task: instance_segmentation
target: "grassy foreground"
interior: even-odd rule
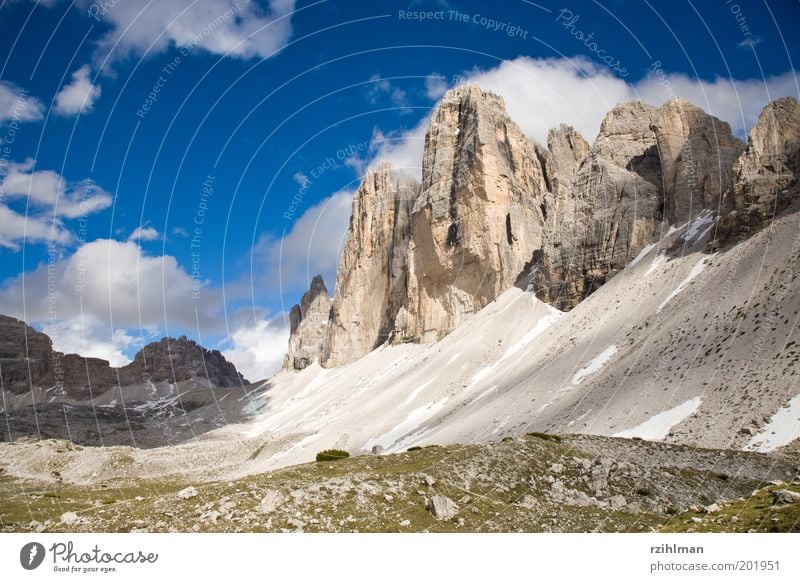
[[[532,434],[485,445],[432,446],[395,455],[350,457],[332,461],[310,463],[226,482],[191,483],[176,475],[146,480],[108,480],[91,487],[23,481],[0,472],[0,531],[94,532],[167,531],[238,532],[304,531],[309,532],[500,532],[783,531],[800,531],[800,503],[773,505],[773,491],[783,489],[800,492],[800,482],[792,481],[793,464],[754,453],[709,451],[680,446],[598,437],[555,437]]]

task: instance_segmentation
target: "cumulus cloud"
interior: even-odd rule
[[[426,77],[425,82],[426,95],[432,100],[438,100],[444,95],[448,88],[448,84],[446,79],[438,73],[434,72]]]
[[[660,76],[655,71],[633,85],[615,76],[607,69],[583,57],[570,59],[518,57],[487,70],[471,70],[461,78],[467,82],[475,82],[503,97],[510,116],[532,140],[545,144],[548,130],[559,123],[571,124],[591,142],[596,137],[603,117],[617,103],[639,99],[658,106],[675,97],[683,97],[730,124],[736,134],[743,139],[763,107],[771,100],[788,95],[799,96],[795,71],[763,79],[738,80],[721,78],[706,81],[679,74],[664,73]],[[380,131],[375,132],[370,162],[387,161],[399,167],[420,169],[424,137],[429,119],[424,119],[419,125],[389,139]]]
[[[65,353],[76,353],[86,357],[92,357],[107,360],[112,366],[120,367],[130,363],[131,359],[128,355],[132,349],[137,350],[143,346],[145,342],[156,339],[156,334],[152,333],[136,336],[121,328],[113,328],[91,316],[87,315],[83,317],[75,317],[62,321],[54,321],[44,325],[42,331],[48,335],[53,341],[54,349]]]
[[[71,235],[58,221],[52,218],[26,216],[18,213],[1,204],[0,205],[0,247],[15,251],[19,251],[21,241],[26,241],[30,243],[45,243],[49,242],[61,244],[67,244],[71,239]]]
[[[257,263],[256,269],[261,272],[270,289],[276,289],[280,284],[280,291],[290,297],[288,303],[293,304],[296,293],[307,290],[311,278],[317,274],[322,275],[329,290],[333,290],[338,260],[348,227],[351,211],[353,191],[341,191],[310,208],[293,224],[291,229],[282,237],[262,236],[254,251],[254,259]]]
[[[225,327],[225,307],[222,291],[204,282],[198,294],[193,277],[170,255],[149,255],[134,242],[100,239],[85,244],[72,254],[64,257],[55,256],[34,270],[7,281],[0,291],[0,312],[22,319],[40,328],[51,337],[57,350],[105,359],[117,367],[128,363],[133,352],[166,333],[175,334],[196,331],[200,337],[228,338],[223,342],[230,348],[224,353],[248,378],[255,379],[267,377],[279,368],[286,350],[288,334],[284,317],[280,316],[267,319],[261,311],[248,318],[239,313],[233,314],[231,329]]]
[[[100,54],[111,59],[162,52],[172,46],[187,50],[197,49],[218,55],[229,55],[243,58],[272,56],[287,43],[292,34],[291,15],[295,8],[295,0],[270,0],[265,8],[262,2],[234,0],[171,0],[167,2],[153,2],[145,6],[136,2],[119,2],[108,10],[89,11],[91,16],[110,24],[112,28],[100,42]]]
[[[6,81],[0,81],[0,125],[9,122],[22,122],[37,121],[43,119],[44,109],[43,104],[37,99],[28,95],[27,92]]]
[[[71,116],[90,112],[94,104],[101,94],[101,88],[97,85],[93,84],[89,78],[90,70],[89,66],[84,66],[73,72],[70,83],[64,86],[55,98],[55,110],[56,114],[64,116]]]
[[[230,348],[222,351],[223,355],[232,362],[245,377],[254,382],[268,377],[280,370],[287,349],[289,334],[289,330],[286,324],[286,319],[282,314],[270,319],[265,319],[260,313],[256,313],[235,324],[229,335]]]
[[[143,227],[139,226],[128,237],[127,241],[150,241],[157,240],[161,238],[161,234],[153,227]]]
[[[31,205],[47,209],[56,216],[71,219],[98,212],[110,206],[113,200],[110,194],[90,180],[84,180],[76,182],[69,182],[62,176],[53,170],[35,170],[35,161],[30,158],[21,163],[10,163],[2,183],[2,192],[9,198],[27,198]]]
[[[51,242],[67,244],[73,237],[64,224],[63,219],[73,219],[99,212],[112,204],[112,196],[90,180],[70,182],[53,170],[35,170],[35,160],[28,159],[22,163],[10,162],[0,174],[0,197],[9,203],[0,204],[0,246],[14,250],[18,249],[23,240],[30,243]],[[26,215],[10,207],[9,202],[26,201]]]
[[[42,265],[7,282],[0,292],[0,313],[13,315],[31,322],[42,322],[50,320],[71,321],[83,317],[109,327],[155,329],[172,325],[194,329],[198,324],[206,328],[219,328],[218,318],[221,308],[221,294],[207,285],[202,288],[197,300],[192,299],[193,279],[171,255],[153,256],[147,254],[135,243],[104,239],[99,239],[83,245],[66,258]],[[26,302],[22,305],[23,289]]]

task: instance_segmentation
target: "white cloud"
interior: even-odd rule
[[[293,298],[296,293],[307,290],[309,282],[314,275],[321,273],[329,289],[333,288],[338,260],[348,228],[351,212],[353,192],[343,191],[335,194],[307,210],[292,226],[291,230],[282,238],[263,236],[254,250],[255,259],[258,263],[256,270],[262,272],[271,289],[276,289],[280,283],[280,292],[292,298],[287,300],[288,306],[296,302]]]
[[[791,71],[780,75],[757,79],[735,80],[720,78],[709,81],[699,81],[680,74],[668,75],[669,85],[665,88],[656,76],[651,76],[637,83],[635,87],[635,93],[640,99],[658,106],[674,94],[685,98],[709,113],[729,123],[735,134],[744,139],[767,103],[780,97],[793,96],[800,98],[797,74]]]
[[[448,84],[445,78],[438,73],[434,72],[427,76],[425,80],[426,95],[432,100],[438,100],[444,95],[448,88]]]
[[[729,123],[736,134],[743,139],[764,106],[771,100],[788,95],[799,96],[796,74],[791,71],[784,74],[763,79],[732,80],[719,78],[711,81],[704,81],[677,74],[666,74],[663,79],[653,74],[632,85],[613,75],[607,69],[583,57],[543,59],[519,57],[485,71],[472,69],[462,77],[466,82],[476,82],[486,89],[496,92],[504,98],[509,115],[529,138],[544,144],[549,129],[562,122],[572,125],[591,142],[596,137],[603,117],[617,103],[639,99],[657,106],[676,96],[684,97],[710,113]],[[387,161],[398,167],[420,169],[427,118],[417,126],[387,140],[385,133],[377,131],[373,139],[370,162]]]
[[[136,243],[99,239],[83,245],[73,254],[50,265],[44,264],[7,282],[0,292],[0,313],[16,316],[29,322],[70,321],[82,317],[110,328],[158,329],[179,326],[186,328],[220,329],[219,315],[222,309],[220,291],[204,285],[197,299],[192,299],[193,279],[171,255],[153,256],[146,254]]]
[[[23,240],[29,243],[42,243],[51,242],[61,244],[66,244],[72,239],[69,232],[65,230],[60,222],[52,218],[48,219],[43,217],[24,216],[0,204],[0,247],[16,251],[20,250],[20,244]]]
[[[409,105],[406,92],[393,84],[387,79],[382,78],[377,73],[370,78],[371,85],[367,93],[370,103],[377,104],[383,96],[388,96],[392,104],[404,108]]]
[[[130,241],[151,241],[160,239],[161,235],[155,228],[151,227],[143,227],[139,226],[129,236],[127,240]]]
[[[120,367],[130,363],[131,359],[127,354],[132,349],[140,349],[144,343],[142,337],[135,337],[125,330],[120,328],[115,329],[99,321],[90,315],[83,317],[74,317],[64,321],[51,322],[43,327],[42,331],[52,339],[54,349],[66,353],[76,353],[86,357],[93,357],[107,360],[113,367]],[[148,340],[156,338],[152,333],[146,336]]]
[[[295,182],[302,188],[307,188],[310,183],[308,176],[302,172],[298,171],[292,177]]]
[[[368,160],[361,160],[359,169],[363,171],[366,166],[383,162],[389,163],[396,169],[420,180],[422,172],[422,160],[426,133],[431,119],[430,114],[425,116],[417,125],[410,129],[388,133],[384,133],[378,129],[374,130],[368,154],[372,158]]]
[[[50,211],[56,216],[72,219],[100,211],[110,206],[113,200],[110,194],[89,180],[70,183],[58,173],[51,170],[35,170],[35,160],[28,159],[21,163],[10,162],[2,184],[2,192],[9,198],[28,198],[31,205]]]
[[[252,382],[267,378],[280,370],[288,344],[289,332],[283,314],[268,320],[259,318],[240,322],[230,333],[230,339],[231,349],[221,351],[225,357],[234,364],[239,371]]]
[[[95,17],[111,24],[112,28],[100,42],[101,54],[113,50],[112,58],[123,58],[133,55],[139,56],[161,52],[173,46],[187,50],[199,49],[218,55],[227,54],[243,58],[256,57],[268,58],[285,46],[292,34],[291,15],[295,7],[295,0],[270,0],[266,9],[262,2],[234,0],[171,0],[167,2],[153,2],[145,6],[138,2],[119,2],[108,10],[96,12]]]
[[[70,182],[53,170],[35,170],[35,160],[29,159],[22,163],[12,162],[5,168],[0,185],[0,198],[10,201],[26,200],[26,215],[21,214],[5,204],[0,204],[0,246],[17,251],[23,241],[31,243],[49,242],[68,243],[72,237],[61,219],[73,219],[99,212],[112,204],[112,198],[110,194],[89,180]]]
[[[94,85],[89,78],[90,72],[90,68],[86,65],[73,72],[71,83],[64,86],[55,98],[55,111],[58,115],[67,116],[77,115],[81,113],[87,113],[91,111],[94,104],[101,94],[101,89],[98,85]]]
[[[288,343],[288,330],[283,316],[266,319],[261,312],[247,319],[242,313],[233,313],[231,331],[225,328],[225,308],[221,289],[203,285],[197,298],[192,298],[194,280],[170,255],[148,255],[135,242],[101,239],[84,244],[74,254],[64,257],[55,257],[49,262],[6,282],[0,290],[0,312],[22,319],[40,328],[51,337],[57,350],[105,359],[116,367],[128,363],[133,352],[165,333],[197,331],[200,337],[224,337],[228,334],[226,356],[250,379],[266,378],[279,368]]]
[[[10,121],[22,121],[20,122],[42,120],[44,113],[44,105],[37,99],[27,95],[26,91],[22,90],[10,83],[5,81],[0,81],[0,124]]]

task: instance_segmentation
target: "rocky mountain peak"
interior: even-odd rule
[[[434,110],[425,139],[421,185],[382,163],[367,172],[355,196],[347,241],[339,263],[335,295],[327,321],[322,308],[305,338],[302,323],[310,310],[306,297],[294,310],[288,367],[304,367],[316,358],[326,367],[352,362],[386,342],[426,342],[439,340],[514,284],[561,310],[571,309],[622,270],[669,225],[686,224],[704,210],[720,213],[722,231],[732,232],[731,221],[747,209],[757,227],[779,193],[781,200],[793,200],[799,168],[800,118],[796,99],[781,99],[768,106],[753,129],[747,149],[726,124],[683,99],[672,100],[659,108],[639,101],[617,104],[604,118],[598,135],[591,145],[573,128],[562,124],[549,131],[546,148],[531,142],[506,112],[503,98],[472,83],[449,90]],[[310,353],[297,352],[302,344]]]
[[[216,387],[235,387],[247,382],[218,350],[208,350],[184,336],[177,339],[165,338],[147,345],[135,355],[131,363],[120,368],[111,367],[107,360],[54,351],[50,337],[14,318],[0,315],[0,364],[3,388],[17,394],[30,391],[32,387],[56,388],[74,398],[81,399],[100,394],[115,386],[126,386],[148,382],[177,382],[194,378],[208,379]]]
[[[732,135],[729,125],[683,99],[674,99],[664,104],[659,110],[651,126],[655,134],[659,152],[665,193],[666,218],[673,224],[683,224],[693,219],[704,209],[718,209],[724,192],[733,185],[732,167],[744,149],[744,144]]]
[[[302,369],[317,361],[323,361],[327,358],[329,342],[329,322],[332,303],[321,275],[316,275],[312,280],[309,289],[303,296],[299,305],[295,305],[290,312],[290,334],[289,349],[284,359],[284,369]]]
[[[153,382],[165,381],[174,383],[194,378],[206,378],[214,385],[220,387],[235,387],[248,382],[218,350],[208,350],[184,335],[176,339],[165,337],[159,341],[148,344],[137,353],[130,364],[120,369],[120,373],[132,384],[137,376],[141,382],[142,377]]]
[[[720,228],[722,241],[738,239],[763,226],[776,215],[800,198],[800,105],[794,97],[786,97],[769,103],[763,110],[749,133],[747,147],[733,167],[733,185],[725,194],[725,206],[734,210],[722,218]]]

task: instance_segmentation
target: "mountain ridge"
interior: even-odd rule
[[[326,368],[356,361],[384,343],[437,342],[513,285],[533,291],[539,299],[567,312],[627,266],[644,248],[660,240],[672,225],[689,224],[703,213],[714,212],[709,251],[735,243],[761,228],[796,198],[800,171],[800,108],[794,98],[782,98],[767,105],[752,129],[747,146],[731,134],[730,126],[679,97],[657,108],[637,101],[618,104],[604,117],[599,134],[591,145],[576,131],[563,123],[549,131],[547,148],[530,141],[507,114],[502,98],[473,84],[451,89],[436,106],[425,140],[422,185],[409,180],[384,163],[368,171],[353,200],[353,214],[329,312],[316,311],[313,337],[302,338],[302,329],[293,326],[286,360],[299,370],[318,360]],[[304,345],[303,357],[295,359],[293,353],[299,343]]]

